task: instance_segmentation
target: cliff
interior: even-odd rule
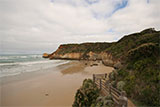
[[[53,53],[48,55],[48,58],[53,59],[73,59],[80,60],[80,59],[87,60],[102,60],[103,63],[108,66],[113,66],[117,69],[115,74],[111,76],[117,75],[116,76],[112,81],[116,87],[116,85],[119,81],[123,81],[125,84],[123,88],[127,93],[128,97],[135,100],[136,101],[141,103],[140,106],[159,106],[160,104],[160,84],[159,86],[160,80],[160,31],[157,31],[152,28],[149,28],[139,32],[127,35],[126,35],[118,41],[117,42],[109,43],[93,43],[71,44],[66,44],[60,45],[58,49],[54,52]]]
[[[54,53],[48,58],[53,59],[66,59],[77,60],[81,59],[81,58],[83,54],[84,53],[75,53],[71,52],[73,53],[68,53],[60,54]]]
[[[127,35],[120,39],[119,41],[111,43],[104,42],[100,43],[100,42],[95,43],[91,43],[73,44],[64,44],[60,45],[56,51],[48,55],[44,56],[46,59],[46,57],[50,59],[63,59],[82,60],[102,60],[105,65],[113,66],[118,63],[125,63],[122,61],[125,61],[128,51],[142,44],[147,43],[158,43],[159,41],[159,36],[160,32],[153,29],[154,28],[150,28],[136,33]]]
[[[49,56],[50,59],[74,59],[81,60],[79,59],[92,60],[102,60],[102,57],[104,53],[104,50],[112,45],[114,43],[84,43],[80,44],[64,44],[59,46],[58,49]]]

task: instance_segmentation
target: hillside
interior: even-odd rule
[[[105,65],[113,66],[117,69],[112,75],[116,77],[111,80],[114,86],[116,86],[120,80],[121,81],[125,83],[125,84],[123,88],[126,92],[129,98],[133,99],[134,100],[140,105],[155,106],[160,106],[160,73],[160,31],[157,31],[152,28],[149,29],[146,29],[140,32],[128,35],[125,36],[118,41],[113,43],[94,43],[72,44],[68,44],[60,45],[60,46],[56,51],[51,54],[47,55],[51,59],[84,59],[91,60],[98,59],[103,61]],[[123,66],[121,66],[117,68],[114,66],[119,63]]]
[[[137,48],[135,47],[142,45],[140,44],[149,43],[159,43],[160,41],[160,31],[156,31],[152,28],[148,29],[146,29],[138,33],[136,33],[124,36],[124,37],[117,42],[113,44],[113,45],[106,49],[106,51],[112,53],[113,56],[117,58],[124,57],[122,56],[127,55],[127,53],[130,49]]]
[[[63,44],[59,46],[57,50],[48,56],[51,59],[72,59],[73,56],[73,59],[92,59],[90,60],[97,59],[102,59],[102,55],[103,57],[102,53],[111,54],[114,59],[123,59],[124,55],[125,57],[126,55],[129,50],[134,48],[142,44],[147,43],[159,43],[159,37],[160,31],[156,31],[152,28],[148,29],[146,29],[140,32],[128,35],[125,36],[118,41],[117,42],[109,43],[105,42],[101,43],[101,42],[94,43],[90,43],[74,44]],[[100,55],[101,53],[101,56],[98,55]],[[46,58],[46,55],[45,56]],[[94,58],[91,58],[92,57]]]
[[[99,42],[95,43],[89,43],[75,44],[66,44],[60,45],[60,46],[56,52],[58,54],[73,53],[86,53],[91,51],[94,52],[99,53],[105,50],[105,49],[110,47],[113,43],[104,43],[106,42],[102,43],[97,43]]]
[[[123,67],[112,74],[116,75],[114,79],[111,81],[115,82],[115,86],[119,81],[123,81],[125,84],[123,88],[127,93],[128,97],[132,98],[142,106],[146,105],[149,106],[156,106],[160,105],[160,81],[160,48],[159,44],[151,43],[146,43],[134,48],[127,52],[127,54],[125,62],[123,65]]]
[[[115,78],[111,81],[114,83],[115,87],[119,81],[123,81],[125,84],[123,88],[127,93],[128,97],[129,97],[137,102],[136,103],[141,106],[160,106],[160,55],[160,31],[156,31],[153,29],[147,29],[141,32],[125,36],[120,40],[114,44],[110,47],[106,49],[106,51],[112,53],[112,54],[115,58],[119,58],[123,64],[122,68],[118,69],[114,74],[116,78]]]
[[[98,43],[90,43],[74,44],[64,44],[60,45],[56,51],[49,55],[47,56],[51,59],[77,59],[75,60],[86,59],[91,60],[96,59],[100,59],[101,61],[102,57],[102,52],[106,52],[104,51],[111,46],[111,45],[115,43],[108,43],[104,42],[102,43],[96,42]]]

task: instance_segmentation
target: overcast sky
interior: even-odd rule
[[[160,0],[0,0],[0,54],[11,53],[11,54],[18,53],[34,53],[53,52],[60,44],[71,43],[94,42],[107,42],[116,41],[125,35],[143,30],[143,29],[153,27],[157,30],[160,30]]]

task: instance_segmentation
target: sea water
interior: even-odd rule
[[[21,54],[23,55],[17,55],[13,54],[15,55],[0,55],[0,78],[3,77],[7,76],[11,76],[21,74],[27,72],[31,72],[45,69],[57,66],[61,64],[68,63],[68,61],[60,60],[51,60],[42,58],[42,55],[37,55],[33,54],[27,55]]]

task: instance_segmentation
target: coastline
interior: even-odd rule
[[[71,106],[73,102],[75,93],[82,83],[85,78],[92,78],[92,74],[95,73],[105,73],[110,72],[114,69],[113,68],[104,66],[105,65],[100,64],[97,66],[92,66],[92,67],[88,64],[90,63],[89,61],[87,65],[84,64],[87,62],[81,61],[72,61],[65,64],[60,65],[55,68],[51,68],[47,69],[44,71],[39,71],[26,73],[15,76],[4,78],[2,79],[0,88],[2,93],[1,97],[2,97],[1,101],[1,105],[4,106],[55,106]]]

